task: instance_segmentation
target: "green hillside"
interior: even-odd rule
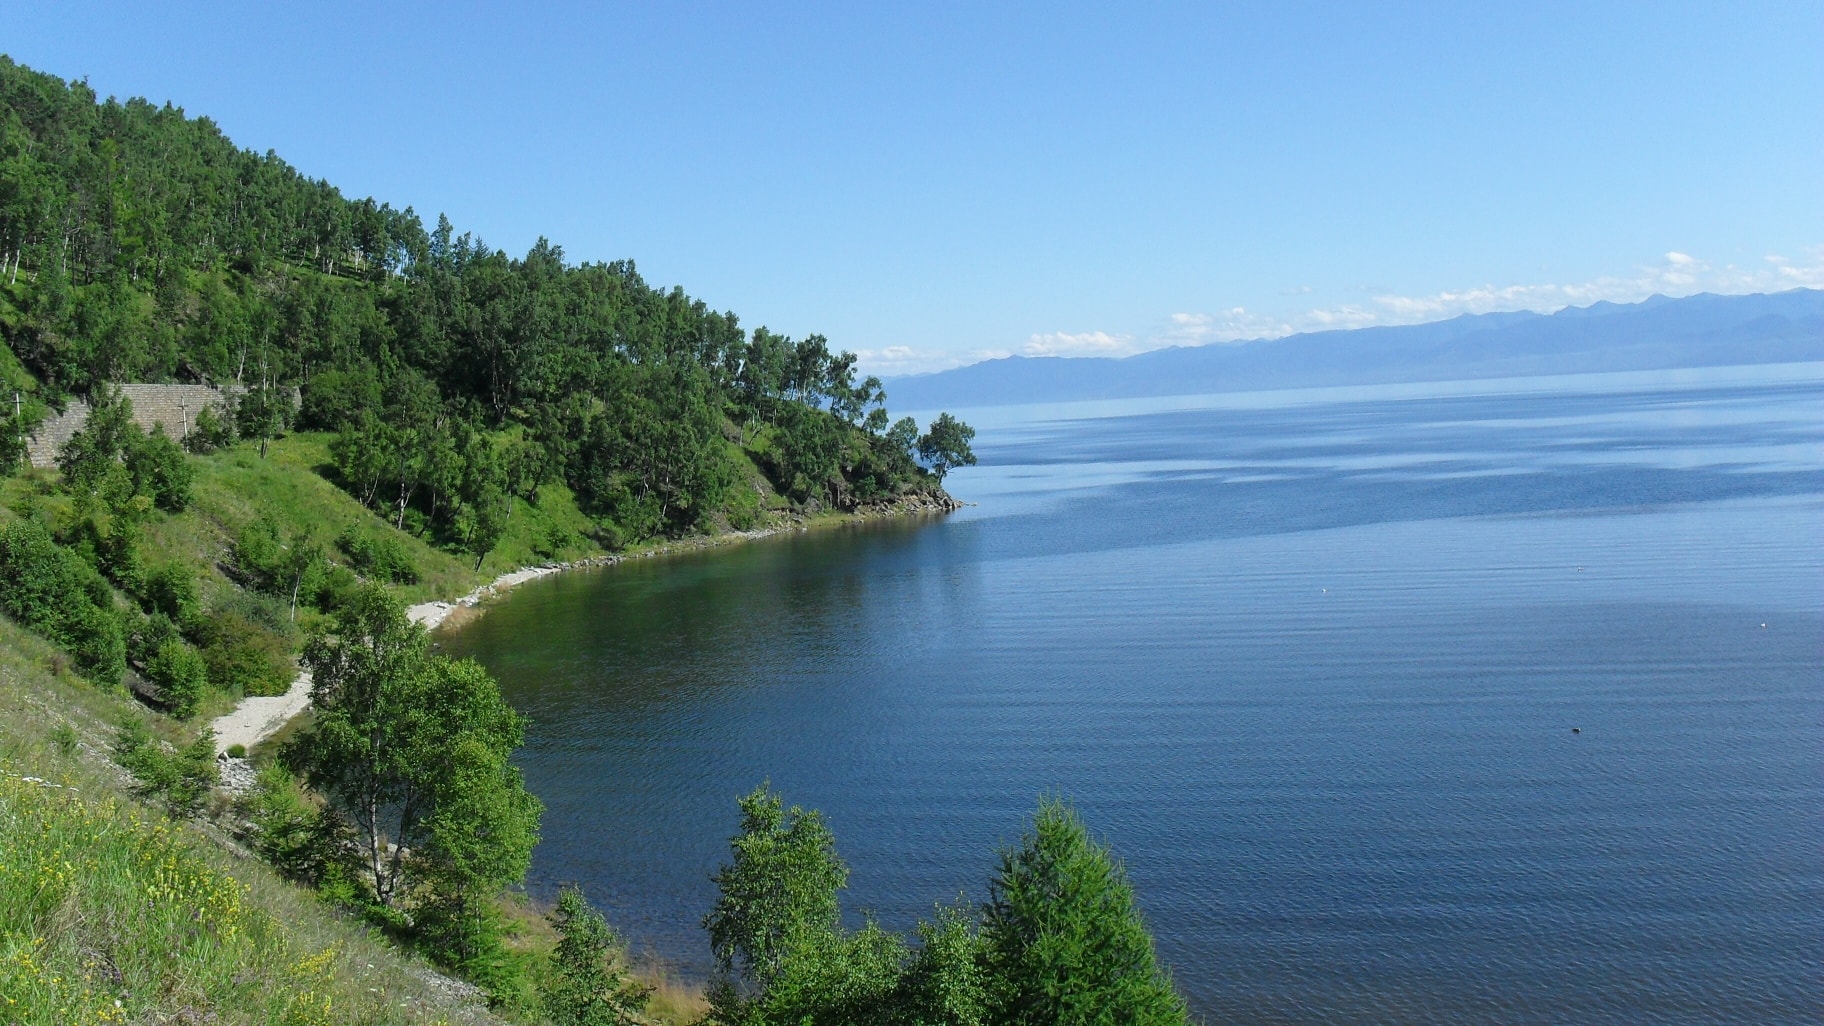
[[[406,602],[456,596],[512,568],[863,513],[953,506],[940,487],[947,469],[972,462],[972,429],[945,413],[925,427],[889,417],[880,385],[818,335],[793,340],[642,280],[630,262],[571,264],[547,241],[516,258],[382,202],[350,200],[278,159],[237,149],[209,121],[139,100],[121,103],[0,58],[0,379],[19,399],[0,437],[0,1022],[174,1023],[821,1023],[1184,1022],[1184,1006],[1158,965],[1121,867],[1064,805],[1042,804],[1021,847],[1004,851],[987,907],[945,909],[910,938],[844,924],[837,895],[848,875],[821,820],[761,788],[739,803],[740,823],[704,924],[721,970],[703,992],[632,972],[611,929],[574,889],[542,909],[521,892],[543,811],[511,760],[527,728],[482,666],[444,657],[405,613]],[[220,760],[207,720],[248,697],[283,693],[303,670],[312,673],[311,711],[275,739]],[[184,421],[180,438],[142,429],[118,383],[217,384],[231,401]],[[25,467],[26,436],[78,396],[90,411],[47,467]]]

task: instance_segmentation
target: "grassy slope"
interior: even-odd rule
[[[125,717],[159,720],[125,697],[107,694],[53,669],[61,663],[50,646],[0,617],[0,1006],[0,1020],[30,1024],[87,1022],[374,1023],[489,1022],[492,1017],[449,996],[425,969],[250,859],[235,856],[224,839],[175,823],[129,799],[106,753],[113,726]],[[65,725],[78,743],[67,753],[53,739]],[[42,777],[52,788],[22,778]]]
[[[490,1021],[485,1012],[456,1002],[435,986],[425,968],[274,875],[217,830],[175,825],[133,801],[106,751],[116,723],[134,716],[175,744],[187,739],[181,727],[121,694],[100,690],[67,672],[68,660],[51,645],[0,616],[0,866],[0,1022],[109,1022],[118,997],[130,1022],[166,1015],[226,1023]],[[142,528],[140,555],[148,565],[179,560],[195,569],[205,607],[213,607],[236,587],[222,570],[239,530],[267,512],[291,535],[309,528],[327,548],[345,527],[390,534],[408,549],[422,580],[392,589],[406,602],[454,597],[517,567],[600,554],[585,537],[590,525],[562,484],[543,487],[536,507],[517,500],[506,533],[481,566],[392,527],[324,478],[330,435],[301,433],[274,442],[263,460],[252,443],[191,460],[196,472],[193,503],[182,515],[152,514]],[[731,443],[756,527],[777,526],[790,511],[741,447]],[[55,493],[56,471],[38,470],[0,480],[0,523],[25,499],[58,508],[70,500]],[[701,993],[648,972],[656,989],[647,1015],[655,1022],[693,1022],[704,1010]],[[509,946],[527,955],[542,955],[555,941],[536,908],[511,895],[504,909],[515,930]],[[81,740],[74,754],[61,753],[51,737],[65,723]],[[217,694],[205,705],[198,722],[226,709],[232,698]],[[68,860],[67,879],[48,889],[40,878]],[[169,883],[178,866],[179,885],[137,904],[140,894]],[[69,786],[71,791],[21,782],[30,775]],[[225,943],[218,934],[232,925],[235,939]],[[218,799],[217,816],[231,815]]]

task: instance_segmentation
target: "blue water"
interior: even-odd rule
[[[549,810],[530,885],[578,881],[634,943],[691,976],[708,970],[701,920],[735,820],[733,798],[763,780],[826,814],[854,871],[845,902],[904,928],[939,901],[982,900],[997,846],[1014,840],[1041,793],[1065,795],[1125,861],[1163,957],[1196,1010],[1214,1022],[1797,1023],[1824,1019],[1824,364],[1783,367],[1329,390],[968,411],[982,464],[953,474],[950,490],[975,505],[949,518],[819,532],[529,584],[445,646],[486,661],[534,723],[521,764]]]

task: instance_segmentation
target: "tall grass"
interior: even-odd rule
[[[384,944],[257,862],[232,854],[225,841],[141,806],[124,795],[125,782],[106,754],[113,723],[138,715],[160,732],[168,727],[130,701],[83,683],[63,669],[49,645],[0,617],[0,1023],[28,1026],[118,1022],[247,1025],[494,1023],[492,1015],[453,996],[425,967]]]

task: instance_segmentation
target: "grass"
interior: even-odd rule
[[[195,731],[141,707],[121,689],[98,689],[73,675],[68,655],[0,616],[0,1023],[161,1022],[240,1024],[500,1022],[475,1004],[452,997],[448,981],[256,861],[206,817],[202,825],[177,823],[129,798],[128,781],[107,755],[115,728],[124,718],[138,719],[162,740],[181,746]],[[544,485],[536,505],[516,500],[504,536],[481,564],[392,526],[325,478],[331,435],[302,432],[273,442],[263,460],[252,442],[193,459],[193,503],[181,515],[152,512],[141,526],[139,553],[147,567],[175,561],[193,568],[205,610],[238,600],[238,587],[225,571],[238,533],[264,515],[275,518],[286,537],[309,531],[327,550],[346,527],[391,537],[407,551],[420,580],[389,589],[406,602],[453,598],[516,568],[600,555],[589,521],[563,485]],[[686,549],[734,540],[725,530],[829,525],[854,519],[836,512],[797,516],[772,489],[747,452],[730,443],[739,460],[741,496],[704,536],[642,541],[630,553]],[[700,987],[676,981],[659,965],[641,964],[636,970],[653,988],[646,1021],[675,1024],[697,1021],[708,1010]],[[538,966],[557,942],[541,910],[521,893],[501,899],[512,951],[523,965]],[[37,470],[0,479],[0,524],[29,503],[66,515],[71,499],[56,492],[57,471]],[[231,709],[235,695],[211,689],[195,724]],[[263,763],[307,718],[253,749],[253,760]],[[217,822],[234,818],[220,795],[211,811]]]
[[[169,736],[172,727],[125,698],[97,690],[60,671],[53,648],[0,617],[0,1022],[27,1024],[170,1022],[303,1026],[320,1023],[402,1024],[495,1022],[485,1011],[452,999],[428,971],[250,859],[236,857],[220,838],[132,802],[106,753],[114,724],[127,716],[145,718]]]

